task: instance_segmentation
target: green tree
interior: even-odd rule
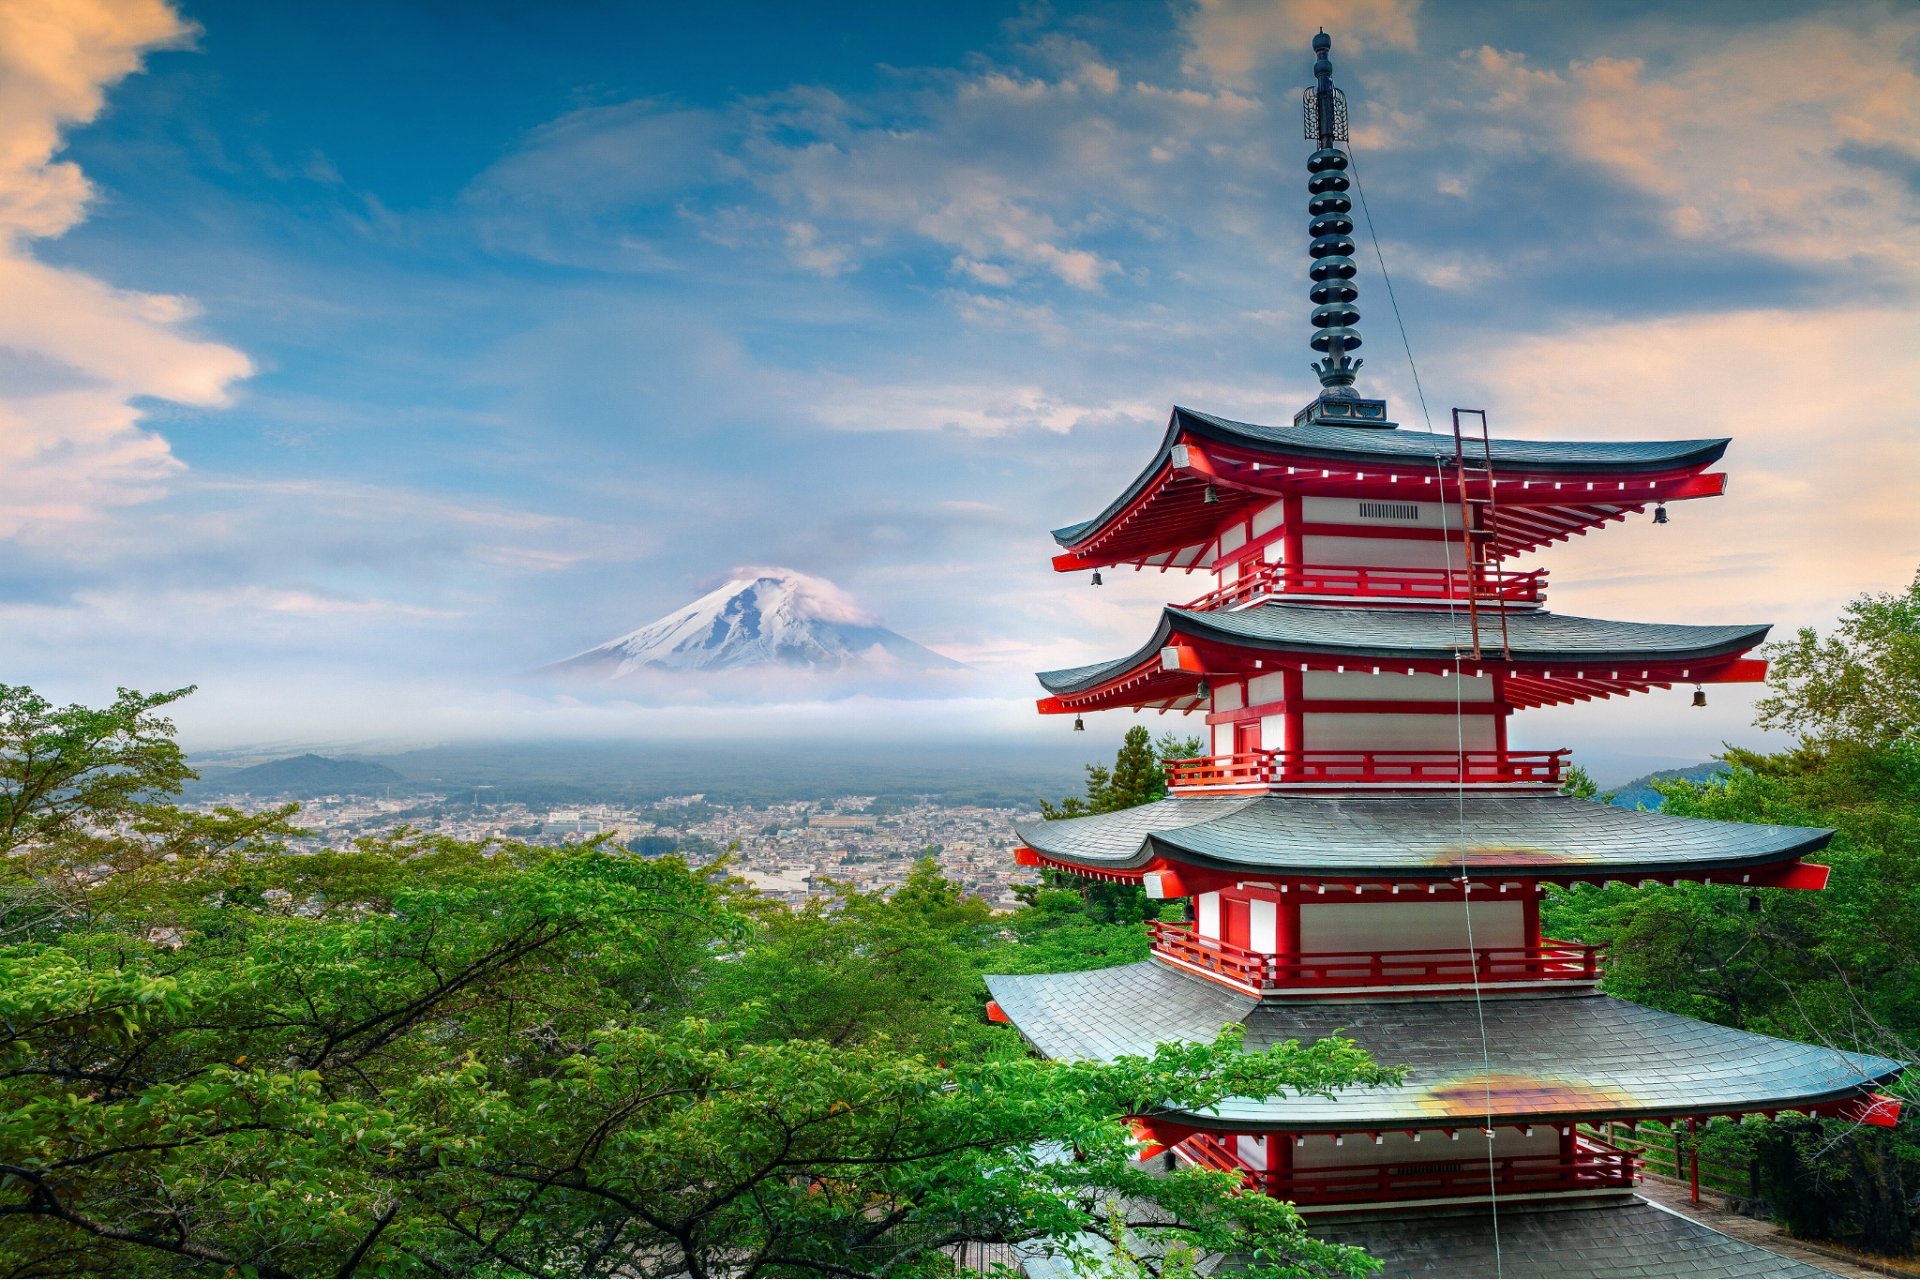
[[[980,1017],[976,965],[1002,938],[983,908],[924,864],[892,897],[842,893],[834,909],[788,913],[730,879],[724,862],[696,869],[673,857],[639,858],[600,839],[555,849],[434,839],[404,829],[350,850],[292,857],[274,845],[170,828],[171,856],[154,859],[139,816],[109,823],[80,806],[64,828],[24,803],[20,821],[40,832],[42,866],[106,866],[91,893],[110,905],[55,912],[0,947],[0,1270],[17,1275],[583,1274],[922,1275],[954,1271],[948,1247],[967,1241],[1023,1242],[1076,1254],[1104,1235],[1119,1254],[1150,1260],[1244,1252],[1273,1274],[1360,1274],[1365,1256],[1311,1240],[1292,1210],[1204,1169],[1157,1177],[1135,1162],[1126,1116],[1394,1078],[1341,1039],[1245,1054],[1235,1033],[1109,1064],[1043,1062]]]
[[[1920,587],[1903,595],[1866,595],[1854,601],[1831,637],[1810,630],[1766,650],[1771,666],[1759,721],[1800,734],[1796,749],[1769,755],[1728,747],[1726,774],[1702,781],[1666,780],[1655,784],[1667,813],[1732,821],[1833,828],[1835,836],[1818,860],[1834,867],[1829,887],[1819,894],[1692,883],[1654,889],[1586,888],[1555,894],[1542,921],[1555,935],[1610,944],[1607,990],[1651,1005],[1761,1032],[1909,1061],[1920,1059],[1920,742],[1915,735],[1915,690],[1920,688]],[[1897,1255],[1910,1249],[1915,1225],[1909,1188],[1920,1187],[1920,1151],[1908,1131],[1860,1131],[1830,1120],[1796,1125],[1716,1126],[1714,1139],[1758,1169],[1763,1193],[1796,1232],[1840,1239]]]
[[[1791,641],[1766,646],[1771,693],[1758,704],[1760,726],[1787,729],[1811,744],[1877,748],[1920,740],[1920,576],[1904,592],[1861,595],[1849,603],[1834,634],[1823,638],[1812,628],[1802,628]]]

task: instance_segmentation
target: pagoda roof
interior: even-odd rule
[[[1760,1280],[1812,1280],[1837,1274],[1720,1232],[1639,1196],[1622,1194],[1615,1201],[1566,1203],[1502,1203],[1496,1214],[1487,1206],[1462,1207],[1439,1213],[1429,1208],[1334,1217],[1309,1224],[1321,1239],[1359,1246],[1383,1265],[1377,1277],[1486,1276],[1532,1277],[1536,1280],[1594,1280],[1597,1276],[1636,1280],[1734,1276]]]
[[[1230,1099],[1198,1113],[1166,1112],[1170,1120],[1212,1128],[1342,1132],[1483,1123],[1490,1110],[1496,1121],[1554,1123],[1748,1113],[1844,1104],[1897,1075],[1906,1064],[1890,1059],[1793,1042],[1700,1021],[1599,994],[1389,1000],[1284,1002],[1258,1000],[1152,960],[1077,973],[987,977],[992,997],[1033,1047],[1050,1059],[1106,1059],[1149,1054],[1160,1041],[1212,1042],[1227,1023],[1242,1024],[1248,1051],[1339,1035],[1354,1040],[1381,1064],[1408,1068],[1400,1085],[1348,1087],[1333,1095]]]
[[[1061,547],[1075,548],[1129,508],[1177,465],[1173,451],[1185,440],[1209,442],[1273,459],[1383,470],[1399,468],[1427,475],[1453,461],[1455,443],[1451,434],[1324,425],[1274,426],[1243,423],[1176,405],[1161,443],[1149,463],[1108,507],[1094,518],[1052,531]],[[1589,441],[1543,441],[1502,438],[1488,441],[1495,473],[1614,479],[1700,470],[1719,459],[1730,442],[1727,438],[1629,442]]]
[[[1096,871],[1138,871],[1158,859],[1224,871],[1283,876],[1409,879],[1504,871],[1585,880],[1669,878],[1769,866],[1818,851],[1833,837],[1830,829],[1727,822],[1630,809],[1554,794],[1467,790],[1355,795],[1289,792],[1256,795],[1173,798],[1105,814],[1028,823],[1015,828],[1024,845],[1049,859]]]
[[[1044,689],[1057,696],[1085,695],[1123,678],[1155,677],[1162,669],[1161,651],[1175,637],[1230,649],[1349,659],[1356,663],[1401,662],[1452,664],[1473,642],[1472,624],[1465,609],[1354,608],[1269,601],[1243,609],[1206,611],[1166,606],[1150,638],[1131,654],[1117,659],[1036,674]],[[1686,677],[1654,673],[1652,669],[1730,660],[1763,641],[1771,624],[1703,625],[1609,621],[1535,611],[1509,611],[1505,620],[1511,659],[1483,658],[1474,665],[1554,668],[1597,666],[1632,668],[1623,675],[1594,672],[1594,682],[1620,685],[1613,692]],[[1500,632],[1499,621],[1483,617],[1479,626],[1482,649]],[[1540,701],[1560,701],[1542,683]],[[1650,675],[1637,677],[1643,665]]]

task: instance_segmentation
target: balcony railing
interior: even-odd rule
[[[1264,993],[1322,988],[1377,988],[1411,986],[1457,986],[1598,980],[1605,957],[1605,947],[1543,939],[1535,946],[1267,954],[1199,936],[1193,924],[1149,921],[1150,943],[1153,953],[1218,976],[1242,988]]]
[[[1490,1161],[1468,1157],[1396,1162],[1328,1168],[1256,1170],[1241,1160],[1233,1149],[1209,1134],[1197,1134],[1179,1143],[1178,1150],[1196,1163],[1241,1176],[1243,1186],[1300,1205],[1366,1204],[1432,1198],[1483,1198],[1494,1192],[1500,1195],[1632,1188],[1638,1178],[1639,1156],[1584,1137],[1576,1138],[1574,1152],[1495,1157]]]
[[[1481,750],[1461,752],[1401,750],[1381,751],[1308,749],[1304,750],[1275,750],[1162,761],[1170,789],[1264,786],[1295,783],[1388,783],[1559,784],[1570,750],[1538,751]]]
[[[1274,595],[1336,596],[1388,602],[1465,601],[1471,593],[1476,599],[1523,605],[1539,604],[1544,598],[1547,570],[1520,572],[1484,570],[1477,575],[1441,568],[1388,568],[1264,563],[1242,574],[1238,581],[1219,588],[1182,607],[1200,612],[1232,608]]]

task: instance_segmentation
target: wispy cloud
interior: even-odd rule
[[[96,118],[110,86],[140,69],[145,53],[185,43],[194,29],[167,5],[150,0],[25,0],[0,7],[0,537],[34,521],[70,522],[107,506],[152,498],[178,466],[164,437],[142,426],[144,397],[204,408],[225,404],[231,384],[251,372],[249,359],[234,348],[193,336],[196,307],[184,298],[121,290],[83,272],[50,266],[34,258],[32,242],[61,235],[81,221],[93,190],[76,164],[58,158],[63,131]]]

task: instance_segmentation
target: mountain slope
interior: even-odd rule
[[[709,594],[625,635],[545,669],[551,673],[614,680],[647,671],[725,670],[761,667],[797,668],[823,672],[864,671],[903,672],[965,669],[963,665],[879,625],[831,583],[789,570],[769,569],[740,573]]]

